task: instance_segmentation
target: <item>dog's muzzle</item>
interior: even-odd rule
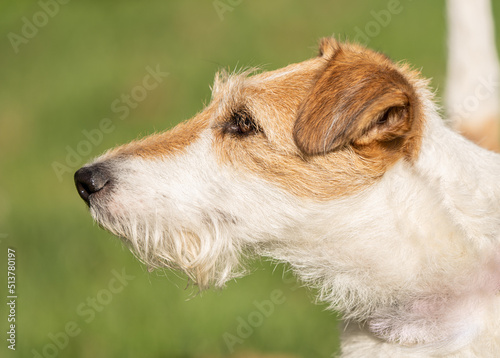
[[[94,196],[103,191],[110,186],[111,177],[107,168],[102,163],[99,163],[80,168],[74,175],[75,185],[80,196],[90,207],[90,200],[92,196]]]

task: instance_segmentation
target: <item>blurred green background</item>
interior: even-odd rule
[[[108,148],[146,134],[168,128],[200,111],[210,98],[209,86],[217,69],[260,66],[269,71],[316,55],[316,43],[320,37],[336,34],[341,38],[361,41],[397,60],[407,60],[429,77],[440,95],[444,80],[446,51],[444,1],[399,1],[398,11],[384,17],[394,0],[273,1],[253,0],[179,1],[68,1],[44,0],[40,1],[8,0],[0,3],[0,260],[0,291],[6,300],[7,247],[15,248],[17,255],[17,350],[10,353],[6,342],[7,322],[6,305],[2,304],[0,323],[2,334],[0,356],[48,357],[331,357],[338,349],[339,328],[336,315],[313,303],[315,296],[284,272],[286,268],[263,260],[252,264],[252,274],[228,285],[227,289],[196,294],[196,289],[186,288],[186,278],[174,272],[149,273],[118,240],[96,226],[74,188],[72,174],[79,166]],[[122,100],[122,95],[138,94],[148,67],[169,73],[156,88],[146,92],[143,100],[128,107],[128,113],[116,111],[112,104]],[[86,135],[98,128],[103,118],[111,119],[114,128],[85,148]],[[258,307],[269,301],[277,291],[283,297],[264,315]],[[130,279],[119,283],[114,276],[124,270]],[[500,6],[495,6],[495,17],[500,20]]]

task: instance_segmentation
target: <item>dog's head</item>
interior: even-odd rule
[[[75,176],[78,191],[90,208],[91,214],[98,223],[130,244],[141,259],[151,266],[172,266],[183,270],[202,287],[212,284],[221,285],[238,272],[239,258],[242,252],[250,252],[291,239],[300,231],[299,236],[307,237],[307,215],[304,210],[311,204],[342,200],[368,190],[382,178],[388,169],[400,161],[413,161],[418,155],[424,123],[416,87],[422,85],[416,73],[403,66],[394,65],[386,56],[355,45],[339,43],[331,38],[321,40],[319,55],[315,58],[274,71],[254,74],[249,71],[231,75],[224,72],[217,75],[213,88],[212,101],[201,113],[171,130],[112,149],[78,171]]]

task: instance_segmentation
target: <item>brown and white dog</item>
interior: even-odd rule
[[[212,101],[200,114],[171,130],[111,150],[74,174],[78,191],[89,206],[93,218],[106,229],[125,240],[141,260],[151,267],[174,267],[184,272],[202,288],[223,286],[228,280],[245,273],[241,263],[244,256],[261,255],[288,263],[307,285],[318,290],[318,299],[344,314],[345,324],[342,343],[342,357],[496,357],[500,352],[500,169],[500,156],[475,145],[447,127],[437,112],[428,82],[407,65],[394,63],[385,56],[362,47],[328,38],[321,40],[318,57],[271,72],[234,74],[220,73],[215,79]]]

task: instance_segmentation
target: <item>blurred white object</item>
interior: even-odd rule
[[[499,146],[500,92],[499,94],[500,67],[495,43],[494,26],[490,0],[447,0],[448,30],[448,67],[446,91],[445,99],[448,117],[457,129],[470,139],[487,148],[498,150]]]

